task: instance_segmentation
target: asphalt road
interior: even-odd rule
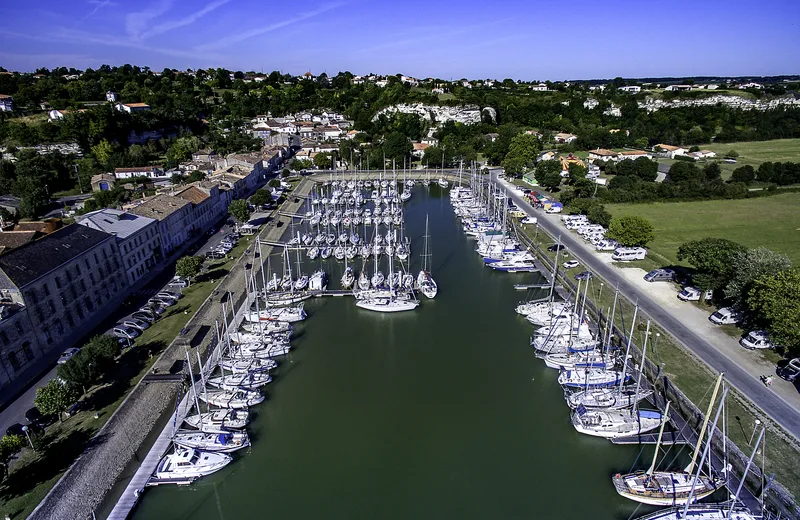
[[[639,309],[717,372],[724,372],[727,382],[746,396],[773,420],[796,438],[800,440],[800,410],[764,386],[762,382],[744,370],[735,362],[727,357],[724,352],[685,325],[675,316],[662,307],[647,294],[631,284],[612,267],[604,263],[591,254],[586,254],[577,238],[565,229],[547,218],[543,218],[545,212],[534,209],[524,199],[522,194],[511,187],[508,183],[498,182],[519,208],[531,216],[538,217],[538,226],[554,237],[561,235],[561,241],[568,249],[571,255],[607,281],[612,286],[618,286],[621,294],[631,301],[639,301]],[[493,179],[497,180],[497,172],[492,172]]]

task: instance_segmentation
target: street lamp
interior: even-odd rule
[[[758,427],[761,423],[762,422],[758,419],[756,419],[754,423],[754,427],[753,432],[749,441],[748,440],[748,445],[751,445],[753,439],[758,428]]]
[[[602,296],[602,291],[605,283],[601,282],[599,291],[598,300],[600,300]]]
[[[26,425],[22,427],[22,430],[25,434],[31,448],[32,449],[34,449],[34,447],[31,439],[29,433],[29,427]]]

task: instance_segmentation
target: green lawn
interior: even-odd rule
[[[739,155],[735,164],[720,163],[723,179],[728,180],[734,169],[742,166],[749,165],[757,169],[762,162],[800,162],[800,139],[780,139],[778,140],[728,143],[717,143],[698,145],[701,149],[715,151],[720,159],[730,150],[736,150]]]
[[[605,207],[614,217],[636,215],[649,219],[655,227],[656,240],[649,245],[653,257],[664,265],[677,263],[677,249],[683,242],[708,237],[716,237],[729,239],[749,247],[763,246],[785,254],[796,264],[800,266],[800,193],[787,193],[779,195],[753,199],[641,204],[610,204]]]

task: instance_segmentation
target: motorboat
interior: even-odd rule
[[[249,421],[249,412],[245,410],[220,409],[188,416],[184,418],[184,422],[188,425],[206,433],[221,433],[233,430],[239,430],[245,428]]]
[[[341,285],[343,289],[351,289],[353,286],[355,280],[355,276],[352,267],[348,266],[345,270],[341,278]]]
[[[223,408],[236,409],[246,409],[264,401],[265,397],[258,392],[249,390],[209,390],[198,394],[199,398],[208,404]]]
[[[320,269],[313,273],[309,280],[309,289],[312,291],[325,291],[327,288],[327,276],[325,272]]]
[[[502,260],[486,264],[494,270],[499,271],[515,273],[520,272],[534,272],[538,271],[536,264],[533,260],[515,258],[510,260]]]
[[[300,291],[304,290],[308,287],[308,283],[309,279],[307,275],[302,275],[295,281],[294,285],[294,289]]]
[[[167,483],[188,484],[201,477],[209,475],[225,467],[232,461],[232,457],[223,453],[213,453],[178,446],[174,452],[166,455],[159,462],[154,473],[155,480],[159,483]]]
[[[204,452],[230,453],[246,447],[250,446],[250,441],[246,431],[215,433],[205,433],[201,431],[193,430],[182,430],[175,433],[172,439],[175,444],[182,447],[198,449]]]

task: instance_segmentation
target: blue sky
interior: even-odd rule
[[[712,75],[771,75],[800,73],[800,0],[717,0],[654,2],[615,0],[456,0],[385,2],[378,0],[345,0],[293,2],[269,0],[4,0],[0,6],[0,65],[12,70],[32,70],[39,66],[96,67],[104,63],[119,65],[129,63],[153,68],[224,67],[235,70],[280,71],[297,74],[310,70],[314,73],[348,70],[354,73],[406,74],[418,77],[554,80],[624,77]]]

